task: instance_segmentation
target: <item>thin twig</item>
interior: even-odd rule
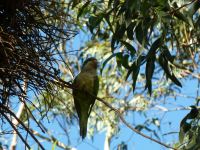
[[[11,144],[10,147],[11,150],[15,150],[16,149],[17,141],[17,137],[18,135],[16,131],[14,129],[14,131]],[[22,91],[25,92],[22,97],[20,97],[18,98],[22,100],[21,101],[24,101],[24,99],[26,95],[25,95],[27,90],[27,80],[24,80],[23,87],[22,86]],[[16,115],[17,118],[21,118],[19,117],[21,116],[24,109],[25,102],[24,104],[24,102],[20,102],[22,103],[20,105],[18,111]],[[15,118],[12,122],[12,123],[15,127],[17,130],[19,123]]]
[[[0,112],[8,122],[12,127],[17,134],[26,146],[27,147],[29,148],[27,149],[31,149],[29,145],[26,141],[22,136],[16,127],[11,121],[6,114],[3,113],[3,111],[0,111]]]
[[[10,110],[10,109],[5,106],[2,105],[1,107],[3,110],[3,111],[8,113],[12,116],[18,121],[21,126],[22,124],[22,126],[30,135],[32,137],[42,150],[46,150],[44,148],[38,140],[34,135],[29,129],[27,126],[26,128],[26,126],[20,119],[16,117],[15,113]]]
[[[17,143],[17,139],[18,133],[16,132],[18,131],[14,130],[12,139],[10,147],[11,150],[15,150],[16,148]],[[19,119],[21,115],[21,114],[23,111],[24,107],[24,103],[21,103],[19,107],[19,109],[16,115]],[[19,124],[19,123],[15,118],[12,122],[13,126],[15,126],[16,129],[18,129],[17,128]]]
[[[49,138],[45,136],[42,135],[36,131],[35,131],[32,129],[29,130],[35,135],[49,142],[53,142],[56,143],[57,146],[66,150],[70,150],[73,148],[70,148],[63,143],[58,140],[53,136],[50,137],[52,138]]]
[[[196,1],[198,0],[192,0],[192,1],[181,6],[170,12],[172,14],[173,14],[177,11],[178,11],[183,8],[195,2]]]
[[[136,129],[126,121],[119,110],[115,108],[111,105],[102,99],[98,97],[96,97],[97,100],[101,102],[105,105],[111,109],[115,112],[116,112],[122,122],[129,128],[136,133],[146,138],[159,144],[167,148],[169,148],[175,150],[177,149],[172,147],[171,146],[167,145],[166,144],[159,141],[146,135],[142,133],[138,130]]]

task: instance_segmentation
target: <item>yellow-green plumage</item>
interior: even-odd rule
[[[78,74],[73,83],[74,88],[73,91],[74,102],[76,110],[78,115],[79,121],[80,131],[80,135],[83,137],[81,138],[85,138],[87,133],[87,124],[90,113],[95,102],[96,97],[98,92],[99,84],[97,73],[97,60],[94,58],[88,58],[84,63],[81,72]]]

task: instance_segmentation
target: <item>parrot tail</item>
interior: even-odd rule
[[[83,139],[86,137],[87,133],[87,127],[88,117],[86,116],[84,117],[82,117],[79,122],[80,130],[80,135],[82,138]]]

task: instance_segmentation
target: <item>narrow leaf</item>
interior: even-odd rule
[[[133,30],[135,26],[135,23],[132,23],[128,26],[127,31],[127,35],[129,39],[129,40],[133,40]]]
[[[132,45],[125,41],[120,40],[121,43],[125,45],[126,48],[130,51],[132,56],[134,56],[134,55],[136,52],[136,50]]]
[[[154,42],[151,46],[151,47],[147,55],[147,59],[152,58],[150,57],[155,57],[156,50],[161,46],[162,42],[162,38],[161,37],[156,40]]]
[[[129,65],[129,61],[128,58],[129,60],[129,55],[127,54],[125,55],[124,55],[121,61],[122,66],[127,69],[131,68],[130,67]]]
[[[118,55],[121,55],[123,53],[121,52],[117,52],[119,53],[114,53],[106,59],[103,63],[102,67],[100,71],[102,73],[103,70],[105,66],[108,62],[110,60],[114,57]]]
[[[175,84],[181,87],[182,87],[182,84],[180,82],[172,72],[172,75],[168,77],[175,83]]]
[[[91,32],[92,34],[94,29],[95,28],[99,25],[103,18],[104,14],[100,14],[97,16],[91,16],[89,19],[89,28]]]
[[[79,9],[77,17],[78,20],[79,18],[83,13],[84,11],[90,3],[90,1],[88,1]]]
[[[123,60],[123,53],[117,53],[116,58],[117,63],[118,67],[121,67]]]
[[[111,49],[112,53],[113,53],[115,49],[115,45],[116,41],[114,38],[112,38],[111,43]]]
[[[152,79],[155,67],[155,58],[150,58],[152,59],[147,60],[146,67],[146,72],[145,70],[146,78],[146,84],[145,89],[148,88],[148,91],[151,96],[152,92]]]
[[[191,18],[196,12],[196,10],[197,12],[200,7],[200,1],[198,0],[196,1],[194,1],[194,2],[190,8],[188,12],[190,15]]]
[[[128,78],[132,72],[133,71],[132,68],[129,68],[129,69],[126,76],[125,80],[127,81]]]
[[[179,81],[172,72],[171,70],[170,72],[170,69],[168,65],[168,61],[164,56],[162,53],[159,57],[159,63],[160,65],[163,69],[166,74],[166,76],[172,80],[175,84],[181,87],[182,87],[181,83]]]
[[[133,91],[134,93],[137,79],[139,73],[140,67],[137,62],[134,62],[132,66],[131,67],[133,71],[132,72],[132,78],[133,82],[132,85]]]
[[[136,34],[136,38],[140,44],[143,44],[144,36],[143,34],[142,23],[139,23],[136,28],[135,30]]]
[[[163,52],[163,54],[167,60],[168,60],[173,64],[174,59],[175,57],[170,54],[172,53],[170,53],[168,48],[166,47],[164,47]]]
[[[126,30],[126,28],[125,24],[120,24],[122,25],[118,24],[116,28],[116,30],[113,36],[114,38],[119,40],[123,38],[121,37],[123,37]]]

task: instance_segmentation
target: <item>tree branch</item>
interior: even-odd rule
[[[192,0],[192,1],[181,6],[170,12],[172,14],[176,12],[177,11],[178,11],[183,8],[195,2],[195,1],[199,1],[197,0]]]
[[[34,135],[29,129],[30,128],[26,127],[26,125],[18,118],[17,117],[14,112],[13,112],[8,108],[7,107],[2,105],[1,108],[3,112],[7,112],[9,114],[15,118],[13,119],[16,119],[21,126],[22,124],[22,126],[30,135],[39,146],[42,150],[46,150],[45,149]]]
[[[17,134],[16,130],[14,130],[12,140],[10,147],[11,150],[15,150],[16,148],[17,143],[17,139],[18,133]],[[19,119],[21,115],[21,114],[23,111],[24,107],[24,103],[21,103],[19,107],[19,109],[16,115]],[[12,123],[15,127],[17,130],[17,128],[19,124],[19,123],[15,118],[12,122]]]
[[[17,135],[18,135],[25,145],[27,147],[29,148],[27,149],[31,149],[29,145],[26,141],[22,136],[16,127],[13,123],[8,117],[5,113],[4,115],[4,111],[0,111],[0,112],[8,122],[12,127]]]
[[[20,106],[19,107],[18,111],[16,115],[17,119],[18,117],[19,119],[22,114],[24,107],[25,103],[24,105],[24,102],[23,102],[26,95],[25,95],[27,90],[27,80],[25,80],[23,84],[22,91],[25,92],[25,94],[21,97],[18,98],[21,99],[21,102]],[[16,130],[14,130],[12,140],[10,147],[11,150],[15,150],[16,148],[17,143],[17,139],[18,133],[17,134]],[[12,123],[15,127],[17,130],[19,123],[15,118],[12,122]]]
[[[167,148],[169,148],[175,150],[176,150],[176,149],[168,145],[165,145],[167,144],[161,142],[142,133],[138,130],[136,129],[126,121],[122,115],[122,114],[119,110],[115,108],[111,105],[102,99],[98,97],[96,97],[97,100],[101,102],[115,112],[116,112],[122,122],[129,128],[136,133],[146,138],[159,144]]]
[[[36,131],[35,131],[32,129],[30,129],[33,134],[49,142],[53,142],[56,143],[57,146],[63,149],[68,150],[69,150],[73,149],[67,146],[63,143],[58,140],[53,136],[51,134],[50,138],[47,137],[42,135]]]

